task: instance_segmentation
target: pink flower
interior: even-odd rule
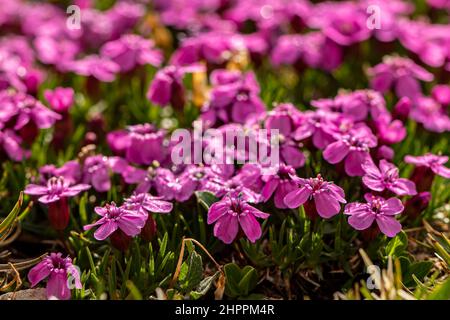
[[[450,179],[450,169],[443,165],[448,161],[448,156],[440,156],[429,153],[425,154],[425,155],[416,157],[407,155],[404,162],[416,165],[416,167],[413,172],[410,179],[416,184],[417,190],[419,192],[430,191],[434,179],[435,173],[445,178]]]
[[[182,81],[183,79],[184,73],[183,69],[173,66],[167,66],[157,72],[151,83],[147,93],[147,99],[153,103],[158,105],[164,107],[170,104],[177,110],[182,110],[185,103],[185,89]]]
[[[21,138],[16,135],[13,130],[5,129],[7,130],[0,130],[0,152],[5,152],[9,158],[15,161],[22,161],[30,155],[30,151],[25,151],[21,146],[21,142],[22,142]]]
[[[126,159],[131,162],[138,164],[144,164],[148,165],[155,161],[162,162],[162,161],[166,155],[164,151],[163,143],[165,134],[165,132],[161,130],[156,130],[153,125],[147,123],[138,125],[130,126],[128,128],[130,141],[126,153]]]
[[[129,208],[140,212],[147,217],[146,223],[142,229],[140,234],[141,238],[147,241],[151,241],[155,237],[157,230],[157,224],[153,217],[153,213],[169,213],[173,207],[172,203],[163,200],[162,197],[156,197],[151,195],[147,193],[141,193],[139,194],[133,194],[130,198],[126,199],[124,205]]]
[[[72,62],[69,69],[79,75],[86,76],[91,76],[101,81],[106,82],[110,82],[114,81],[116,75],[120,70],[120,66],[116,63],[112,61],[97,55],[89,55],[80,60]]]
[[[226,196],[221,200],[215,203],[209,208],[207,222],[209,224],[216,223],[214,227],[214,235],[227,244],[231,244],[238,234],[239,226],[240,226],[249,240],[253,243],[260,238],[262,233],[261,228],[256,218],[268,219],[269,215],[251,206],[238,195],[232,194]]]
[[[448,85],[437,85],[435,86],[434,86],[431,93],[434,100],[435,100],[440,104],[443,106],[448,107],[450,104],[450,86]],[[450,1],[449,4],[450,6]]]
[[[155,49],[153,41],[145,39],[138,35],[131,34],[127,34],[116,40],[111,41],[105,44],[101,49],[101,56],[108,58],[116,63],[120,66],[122,72],[126,72],[130,71],[139,65],[151,64],[156,67],[160,66],[163,60],[163,55],[159,50]]]
[[[362,179],[363,183],[369,188],[374,191],[381,192],[386,189],[398,195],[413,195],[417,194],[416,188],[414,182],[404,178],[399,178],[398,168],[394,165],[383,159],[384,160],[380,160],[379,168],[370,160],[361,165],[365,172],[365,174]]]
[[[172,210],[173,206],[170,202],[166,201],[161,197],[157,197],[153,196],[148,193],[138,193],[140,194],[135,194],[125,200],[125,205],[129,207],[142,212],[146,214],[151,213],[168,213]]]
[[[340,162],[345,159],[345,171],[350,176],[362,176],[364,172],[361,166],[370,158],[369,150],[377,145],[377,140],[368,127],[362,124],[360,125],[356,125],[347,133],[339,137],[337,141],[327,146],[323,153],[324,158],[331,164],[335,164]]]
[[[162,197],[166,200],[172,200],[175,195],[175,176],[169,169],[158,167],[150,167],[146,170],[139,169],[131,166],[129,166],[121,173],[126,183],[131,184],[138,184],[135,191],[137,193],[145,193],[150,192]]]
[[[384,113],[380,114],[374,122],[380,143],[390,144],[394,144],[400,142],[405,138],[407,133],[406,129],[403,124],[400,120],[392,120],[392,117],[390,113]]]
[[[62,119],[61,115],[47,108],[39,101],[32,96],[24,93],[11,93],[8,91],[2,91],[0,97],[0,105],[2,105],[2,111],[0,111],[0,120],[4,122],[12,120],[14,123],[13,130],[19,130],[29,126],[33,126],[42,129],[50,128],[56,121]]]
[[[125,206],[117,207],[115,203],[113,202],[103,207],[97,207],[93,210],[102,217],[95,223],[84,226],[84,230],[89,230],[94,227],[98,227],[93,236],[98,240],[104,240],[119,229],[128,236],[131,237],[138,235],[144,226],[147,219],[147,216],[141,212],[134,209],[129,208]]]
[[[72,197],[80,193],[81,192],[89,189],[91,185],[83,184],[71,185],[71,182],[66,180],[62,177],[54,177],[49,179],[46,186],[31,184],[27,185],[24,191],[27,195],[41,196],[37,199],[42,203],[47,204],[58,201],[63,198]]]
[[[295,132],[293,136],[297,140],[303,140],[311,137],[314,145],[317,149],[322,149],[334,141],[332,135],[327,132],[326,128],[329,122],[334,118],[336,118],[336,114],[328,111],[322,110],[315,111],[306,111],[304,114],[304,119]]]
[[[433,80],[434,76],[426,70],[407,58],[392,56],[386,56],[383,60],[383,62],[370,69],[369,70],[369,74],[372,78],[371,83],[372,88],[383,93],[392,87],[395,87],[396,94],[400,98],[406,96],[413,100],[421,95],[421,88],[418,80],[426,81],[428,82]]]
[[[44,96],[53,110],[57,111],[59,113],[64,113],[68,111],[73,104],[74,100],[74,90],[71,88],[58,87],[53,90],[44,90]]]
[[[345,214],[350,216],[348,223],[357,230],[365,230],[372,226],[373,222],[375,221],[382,233],[389,237],[393,237],[400,232],[402,227],[400,223],[395,219],[395,215],[400,214],[404,208],[402,202],[396,198],[392,198],[385,200],[384,198],[375,196],[371,194],[366,194],[365,199],[367,203],[354,202],[346,205],[344,212]]]
[[[53,299],[66,300],[70,299],[71,295],[69,284],[69,275],[74,278],[75,289],[81,289],[82,285],[80,279],[80,275],[78,269],[73,265],[70,257],[63,258],[61,253],[52,253],[47,256],[39,263],[29,271],[28,278],[33,288],[34,286],[46,278],[48,278],[47,287],[47,299]]]
[[[88,183],[92,185],[96,191],[103,192],[110,190],[111,186],[110,171],[117,173],[122,173],[126,169],[127,165],[126,161],[119,157],[108,157],[101,155],[97,155],[93,156],[90,156],[85,159],[83,165],[83,182]]]
[[[426,97],[421,97],[416,99],[416,103],[410,113],[410,117],[423,125],[424,128],[430,131],[441,133],[448,131],[450,131],[450,118],[447,114],[446,108],[444,108],[436,101],[432,98]]]
[[[448,156],[440,156],[429,153],[427,153],[422,156],[413,156],[407,155],[404,159],[406,163],[414,164],[419,167],[423,166],[424,167],[431,169],[431,171],[445,178],[450,179],[450,169],[443,165],[448,161]]]
[[[262,199],[267,202],[274,194],[274,203],[276,207],[281,209],[288,208],[284,201],[285,196],[292,191],[296,189],[297,184],[294,180],[295,175],[295,171],[293,167],[281,164],[279,166],[269,169],[268,172],[263,172],[262,179],[265,184],[261,192]]]
[[[260,88],[255,75],[253,72],[242,73],[238,71],[231,71],[218,69],[211,72],[211,82],[213,86],[211,93],[211,98],[209,102],[204,105],[202,112],[202,119],[206,120],[211,126],[218,123],[225,124],[232,122],[243,123],[253,118],[258,116],[265,111],[264,103],[259,96]]]
[[[299,188],[287,194],[283,199],[288,208],[297,208],[306,202],[313,199],[318,213],[322,218],[330,218],[340,212],[340,203],[346,203],[345,196],[343,189],[330,182],[324,181],[320,174],[315,178],[311,178],[307,179],[297,178],[295,180],[298,184]]]
[[[84,184],[71,185],[73,181],[69,180],[65,180],[63,176],[53,177],[48,180],[46,186],[31,184],[27,185],[24,192],[27,194],[35,196],[41,196],[37,199],[42,203],[48,205],[48,215],[51,224],[55,230],[63,230],[68,226],[70,217],[70,210],[67,198],[72,197],[90,188],[90,185]]]
[[[328,15],[326,21],[328,22],[323,29],[323,33],[328,37],[340,45],[347,46],[363,41],[369,38],[371,34],[371,30],[366,25],[366,15],[358,10],[356,6],[350,5],[342,5],[334,8],[330,6]]]

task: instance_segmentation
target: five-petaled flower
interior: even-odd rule
[[[35,286],[40,282],[46,278],[48,278],[47,287],[46,286],[48,300],[49,299],[69,300],[71,296],[71,289],[69,280],[69,276],[73,277],[75,289],[81,289],[82,285],[80,279],[80,275],[78,269],[73,265],[70,257],[63,258],[62,253],[52,253],[46,256],[43,260],[30,270],[28,274],[28,278],[33,288]]]
[[[320,174],[315,178],[304,179],[295,177],[294,181],[298,183],[299,188],[287,194],[284,199],[285,204],[290,208],[296,208],[302,205],[309,200],[314,199],[315,207],[319,215],[324,218],[330,218],[340,212],[340,203],[346,203],[345,196],[343,189],[330,182],[324,181]]]
[[[399,214],[403,211],[404,207],[402,203],[399,199],[395,198],[384,199],[384,198],[370,194],[366,194],[365,197],[366,203],[355,202],[347,204],[344,211],[344,214],[349,215],[348,223],[357,230],[364,230],[370,228],[375,221],[380,231],[389,237],[393,237],[400,232],[402,227],[400,223],[395,219],[395,215]]]
[[[238,234],[239,225],[249,240],[253,243],[261,237],[262,232],[260,224],[257,222],[256,218],[268,219],[269,215],[253,207],[249,204],[238,194],[231,193],[223,197],[223,199],[215,203],[209,208],[207,220],[208,224],[216,223],[214,227],[214,235],[227,244],[231,244]]]

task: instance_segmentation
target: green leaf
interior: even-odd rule
[[[233,263],[229,263],[224,266],[224,271],[226,279],[226,283],[225,292],[228,296],[232,297],[236,297],[240,295],[239,288],[238,283],[239,283],[241,276],[241,271],[239,267],[235,264]]]
[[[207,210],[209,210],[210,206],[214,203],[220,200],[211,193],[206,191],[205,192],[197,191],[195,194],[197,198],[198,203],[202,206]]]
[[[429,273],[433,265],[433,262],[429,261],[421,261],[419,262],[413,263],[408,267],[407,271],[403,276],[403,284],[407,287],[414,287],[416,284],[412,276],[413,275],[418,279],[423,282],[424,277]]]
[[[191,298],[195,300],[198,299],[206,294],[211,287],[215,280],[219,277],[221,271],[217,271],[214,275],[210,276],[207,277],[202,280],[195,290],[190,292],[190,294]]]
[[[448,278],[445,282],[437,286],[427,298],[427,300],[449,300],[450,298],[450,278]]]
[[[233,263],[229,263],[224,266],[224,270],[226,278],[226,283],[225,292],[228,296],[233,297],[246,297],[253,290],[257,283],[258,277],[256,270],[250,266],[246,266],[241,270],[237,265]]]
[[[182,264],[178,280],[179,285],[181,290],[185,292],[189,292],[194,288],[201,282],[203,275],[203,268],[202,259],[200,255],[196,252],[192,251],[189,255],[187,260]]]
[[[408,241],[406,233],[402,231],[396,236],[390,240],[386,247],[386,255],[388,256],[397,257],[397,258],[401,256],[406,249],[408,244]]]
[[[241,272],[242,278],[239,283],[240,295],[242,296],[246,296],[253,290],[256,285],[258,280],[258,276],[256,271],[253,267],[249,266],[246,266]]]
[[[5,237],[16,220],[16,218],[18,215],[23,202],[23,194],[21,191],[17,202],[11,211],[7,216],[0,224],[0,239],[4,238]]]

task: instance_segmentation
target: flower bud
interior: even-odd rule
[[[142,239],[145,241],[149,242],[153,240],[156,235],[157,229],[157,224],[155,220],[153,218],[151,214],[149,214],[146,223],[142,229],[141,234]]]
[[[435,174],[429,167],[423,166],[416,166],[411,176],[410,180],[414,182],[416,184],[417,192],[419,192],[430,191],[433,181]]]
[[[67,198],[64,197],[59,200],[55,202],[50,203],[48,207],[48,212],[49,220],[53,228],[58,231],[62,231],[68,226],[70,217],[70,211],[68,203]]]
[[[126,251],[129,247],[131,243],[132,238],[123,232],[121,229],[117,229],[117,230],[113,232],[110,236],[111,243],[114,247],[120,251]]]
[[[431,199],[431,193],[429,192],[421,192],[410,199],[406,201],[405,205],[403,206],[405,207],[404,214],[408,216],[409,218],[414,219],[418,217],[428,206],[429,203]]]
[[[404,121],[407,119],[411,109],[411,104],[412,106],[411,100],[407,97],[402,97],[397,103],[394,107],[393,114],[394,119],[399,119]]]

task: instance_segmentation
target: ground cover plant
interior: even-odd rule
[[[450,299],[449,183],[450,29],[449,21],[450,1],[373,0],[355,1],[259,0],[47,1],[1,0],[0,9],[0,289],[4,299],[27,297],[54,299]]]

